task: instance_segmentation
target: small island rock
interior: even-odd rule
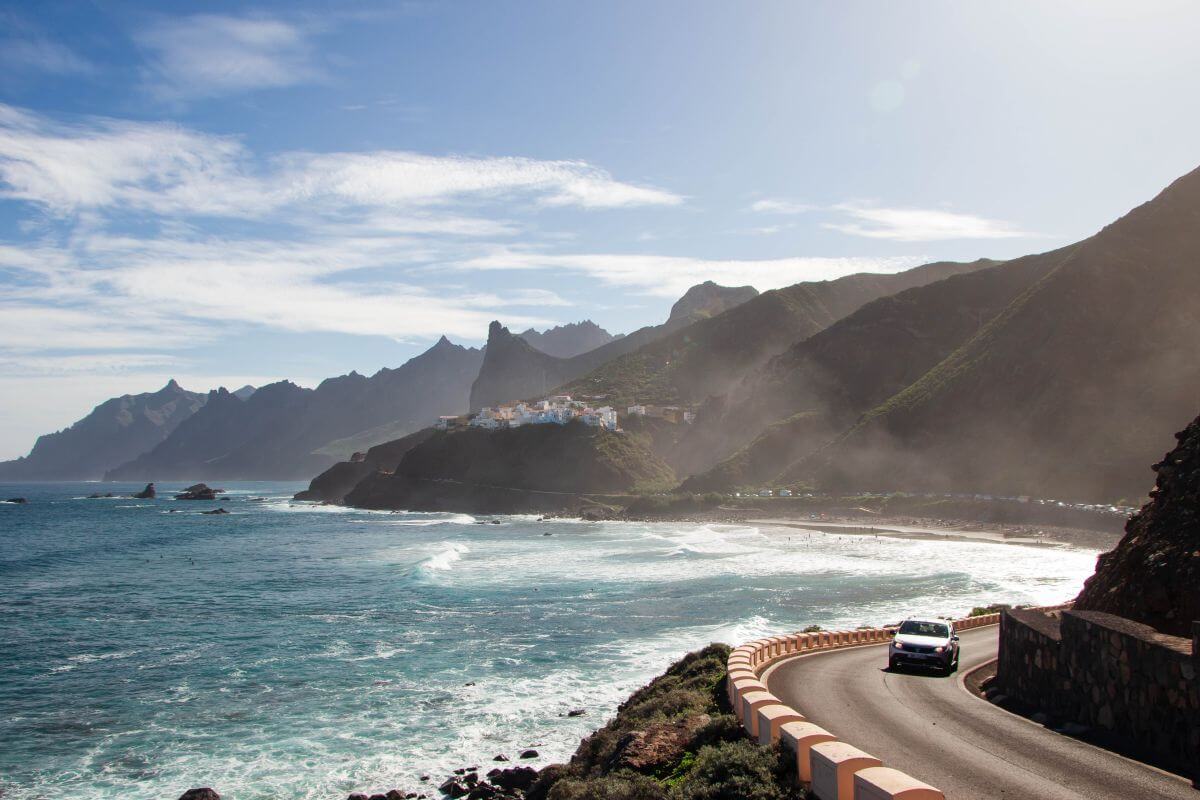
[[[210,488],[206,484],[200,483],[186,488],[181,492],[175,495],[175,500],[216,500],[218,494],[222,493],[226,490]]]
[[[143,491],[131,495],[135,499],[156,499],[156,493],[155,484],[152,482],[147,484]]]

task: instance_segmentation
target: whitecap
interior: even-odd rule
[[[454,564],[462,559],[463,555],[470,552],[470,548],[465,544],[454,542],[442,542],[442,550],[419,563],[416,569],[428,572],[442,572],[451,570]]]

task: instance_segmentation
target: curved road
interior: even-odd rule
[[[886,670],[886,645],[872,645],[805,656],[782,662],[767,672],[766,682],[771,692],[837,737],[942,790],[950,800],[1031,800],[1130,800],[1170,798],[1200,800],[1200,792],[1192,789],[1189,782],[1062,735],[996,707],[968,692],[960,683],[960,676],[997,656],[998,627],[992,626],[961,633],[961,670],[950,678],[921,673],[891,673]]]

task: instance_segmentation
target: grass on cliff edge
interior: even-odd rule
[[[666,672],[633,694],[619,707],[614,718],[582,742],[568,764],[548,767],[528,794],[529,800],[783,800],[802,797],[788,776],[790,761],[779,748],[760,747],[748,739],[730,710],[725,691],[725,666],[730,647],[714,643],[675,662]]]

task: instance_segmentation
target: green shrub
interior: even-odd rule
[[[1005,609],[1012,608],[1007,604],[994,604],[986,606],[975,607],[969,612],[968,617],[975,617],[988,615],[998,613]]]
[[[621,772],[609,776],[589,778],[584,780],[572,779],[563,779],[554,784],[547,796],[547,800],[666,800],[668,796],[665,788],[653,779],[630,772]]]
[[[820,632],[824,630],[822,626],[818,625],[810,625],[803,629],[801,633],[813,633]]]
[[[744,739],[739,741],[701,748],[689,773],[675,788],[674,795],[681,800],[785,800],[789,793],[784,787],[782,759],[780,749],[763,747]]]

